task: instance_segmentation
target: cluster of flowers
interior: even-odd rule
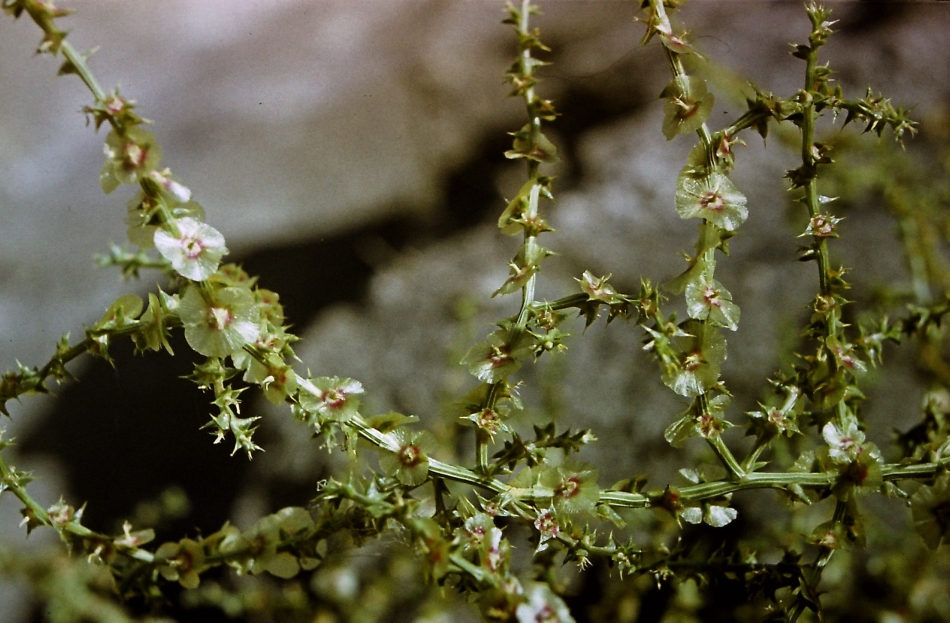
[[[508,157],[525,160],[529,176],[497,222],[504,233],[525,235],[508,278],[495,294],[523,293],[520,311],[467,353],[462,362],[479,382],[458,404],[459,417],[477,428],[476,470],[441,463],[430,455],[438,449],[431,433],[407,428],[417,419],[393,412],[365,418],[360,412],[363,386],[351,378],[299,376],[292,368],[294,336],[288,332],[277,294],[261,287],[237,265],[221,263],[228,252],[223,234],[204,222],[204,211],[187,187],[161,164],[161,150],[131,101],[117,92],[103,94],[53,21],[64,12],[40,0],[3,0],[2,8],[16,17],[26,11],[45,31],[41,50],[68,56],[60,73],[78,73],[97,96],[96,104],[86,110],[97,126],[110,125],[100,183],[107,194],[126,183],[140,188],[127,209],[128,238],[141,252],[113,257],[133,268],[144,265],[143,254],[158,253],[153,263],[174,279],[178,291],[119,297],[77,346],[64,340],[44,369],[21,368],[0,378],[0,405],[29,392],[44,391],[46,378],[66,379],[65,363],[85,352],[107,358],[111,339],[130,335],[140,351],[170,349],[169,330],[182,327],[188,346],[208,359],[196,366],[191,380],[213,392],[217,412],[208,424],[218,441],[232,434],[236,448],[252,454],[255,417],[241,418],[239,376],[275,404],[289,403],[296,417],[330,440],[340,430],[354,455],[361,437],[379,454],[379,473],[324,483],[310,509],[288,507],[242,531],[230,525],[204,538],[165,543],[152,552],[143,548],[155,534],[126,525],[121,536],[109,537],[82,527],[82,512],[61,501],[44,510],[24,491],[30,476],[0,463],[0,491],[10,490],[23,501],[26,527],[53,526],[68,544],[151,595],[159,578],[193,589],[206,569],[226,563],[240,573],[268,573],[284,579],[318,566],[326,553],[326,537],[342,528],[373,536],[396,526],[428,561],[431,578],[479,593],[483,614],[492,620],[571,622],[566,605],[547,582],[521,579],[511,570],[511,547],[498,518],[511,517],[534,527],[535,552],[558,553],[585,566],[591,553],[603,554],[623,571],[669,570],[674,555],[668,551],[652,565],[638,565],[640,549],[598,539],[586,522],[594,518],[624,524],[611,505],[649,507],[670,512],[676,521],[722,527],[737,518],[730,495],[752,476],[805,502],[817,497],[805,485],[839,500],[834,520],[817,528],[812,539],[826,553],[863,538],[855,498],[882,487],[901,467],[884,465],[877,447],[867,441],[857,416],[857,381],[884,341],[917,331],[924,322],[896,331],[884,328],[850,343],[841,319],[843,272],[828,265],[827,240],[836,236],[840,219],[828,213],[814,186],[818,165],[828,163],[827,148],[812,139],[814,115],[826,108],[867,122],[869,131],[891,126],[897,136],[914,129],[901,110],[872,95],[854,103],[829,86],[827,68],[814,66],[817,50],[831,33],[826,11],[812,5],[810,46],[798,46],[795,54],[809,61],[808,89],[787,100],[757,92],[739,121],[714,135],[705,125],[715,100],[703,80],[686,74],[680,56],[694,54],[685,34],[674,31],[661,0],[647,1],[646,40],[659,36],[675,74],[663,92],[666,138],[694,132],[701,138],[678,178],[674,206],[683,219],[700,218],[699,240],[686,271],[667,288],[685,296],[687,320],[662,313],[660,291],[645,280],[637,297],[620,294],[605,277],[583,274],[577,293],[550,303],[534,301],[534,281],[548,252],[536,239],[549,228],[539,213],[540,198],[552,199],[551,179],[540,173],[540,165],[557,160],[557,149],[541,131],[541,123],[557,116],[552,102],[537,97],[534,50],[545,50],[536,30],[529,30],[530,2],[510,8],[507,21],[517,32],[520,56],[505,76],[525,104],[530,122],[516,132]],[[741,313],[730,292],[715,278],[716,257],[748,215],[745,198],[729,179],[740,129],[754,128],[765,136],[768,119],[795,122],[803,131],[803,165],[788,175],[794,188],[805,188],[812,245],[804,256],[820,264],[821,287],[806,334],[817,345],[792,377],[774,381],[776,400],[748,416],[754,447],[741,465],[721,439],[730,395],[719,378],[727,347],[721,330],[737,330]],[[556,434],[553,426],[535,428],[537,439],[526,442],[507,421],[522,405],[512,377],[527,360],[564,350],[566,309],[576,308],[589,324],[606,308],[608,322],[618,317],[635,321],[646,333],[645,347],[660,361],[663,383],[692,403],[664,434],[674,447],[697,435],[706,440],[726,468],[681,469],[686,484],[640,494],[644,481],[600,489],[595,466],[560,458],[594,440],[588,432]],[[936,547],[950,531],[950,477],[946,472],[948,409],[932,408],[927,443],[916,445],[914,458],[935,480],[909,496],[916,525],[929,546]],[[788,474],[759,474],[761,453],[781,436],[803,435],[807,424],[818,429],[826,446],[803,453]],[[490,500],[452,494],[443,481],[452,479],[494,493]],[[436,500],[434,514],[423,514],[414,490],[431,484]],[[504,448],[489,460],[489,446],[503,436]]]

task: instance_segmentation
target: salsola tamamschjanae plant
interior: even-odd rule
[[[133,277],[146,270],[160,270],[171,284],[143,298],[120,296],[78,342],[63,337],[47,364],[7,372],[0,382],[0,405],[70,379],[67,363],[85,354],[110,360],[110,345],[129,338],[141,354],[170,348],[169,335],[181,330],[190,348],[203,357],[189,378],[213,397],[207,429],[250,457],[260,449],[254,440],[256,418],[241,416],[242,393],[254,386],[330,447],[341,446],[355,459],[349,474],[320,483],[312,500],[268,515],[244,530],[228,524],[216,532],[156,545],[150,528],[126,524],[120,535],[102,534],[82,525],[83,511],[61,500],[46,508],[26,490],[32,477],[0,460],[0,491],[19,498],[27,532],[44,526],[58,532],[71,555],[103,573],[75,572],[64,594],[28,563],[5,562],[8,573],[25,573],[56,607],[57,620],[130,620],[120,602],[159,611],[179,586],[200,592],[206,572],[222,567],[289,580],[319,569],[342,533],[359,544],[386,532],[410,546],[429,581],[469,597],[487,621],[573,621],[557,572],[563,565],[607,565],[620,577],[647,578],[661,586],[713,585],[727,579],[744,587],[748,620],[795,620],[808,611],[820,612],[823,571],[838,551],[865,545],[862,498],[878,493],[906,499],[916,529],[930,548],[937,548],[950,530],[950,481],[945,454],[950,446],[950,393],[940,384],[941,319],[950,307],[929,291],[941,266],[938,246],[905,227],[903,240],[913,269],[915,304],[898,320],[883,316],[856,326],[845,295],[845,272],[832,258],[841,219],[821,187],[825,171],[833,171],[829,144],[816,140],[816,123],[823,115],[899,141],[916,130],[904,111],[872,92],[851,100],[832,80],[818,53],[833,33],[829,10],[808,4],[811,36],[792,51],[804,64],[803,88],[787,97],[750,89],[745,113],[717,132],[707,125],[715,100],[705,81],[687,70],[703,60],[667,14],[675,4],[649,0],[642,5],[643,43],[659,40],[670,66],[670,81],[661,94],[666,139],[696,139],[669,201],[682,218],[699,224],[696,246],[684,273],[661,288],[644,278],[638,293],[621,294],[604,275],[581,274],[576,290],[550,302],[535,299],[536,284],[549,251],[542,205],[553,198],[553,181],[544,168],[559,159],[556,147],[543,130],[558,117],[554,104],[537,93],[544,44],[529,21],[537,11],[527,0],[507,8],[518,56],[505,75],[513,96],[523,102],[527,119],[505,156],[525,163],[524,182],[497,220],[502,233],[521,237],[521,245],[495,295],[521,298],[516,311],[470,349],[461,362],[477,380],[459,403],[462,424],[475,428],[475,455],[460,464],[442,462],[435,439],[408,414],[368,414],[360,402],[365,389],[358,380],[300,373],[279,298],[234,264],[222,263],[228,248],[182,180],[161,164],[161,150],[129,98],[102,89],[57,22],[66,12],[39,0],[3,0],[3,9],[15,18],[27,14],[44,32],[38,51],[63,58],[60,74],[77,74],[95,98],[84,112],[107,133],[100,182],[106,194],[125,184],[139,188],[125,215],[131,248],[113,249],[105,262]],[[661,380],[689,406],[666,428],[665,441],[677,447],[696,437],[709,446],[719,465],[683,467],[684,484],[649,487],[637,476],[603,488],[596,466],[570,457],[596,439],[591,432],[542,425],[525,435],[511,420],[523,408],[518,371],[539,357],[565,357],[567,321],[579,313],[587,322],[621,319],[642,332],[644,348],[656,358]],[[715,268],[754,207],[729,177],[748,129],[764,136],[775,126],[796,132],[802,163],[787,173],[791,195],[808,217],[800,259],[817,267],[816,291],[795,365],[771,378],[771,397],[742,421],[753,443],[737,453],[741,415],[728,413],[731,395],[720,376],[729,334],[741,323],[739,301],[717,277]],[[865,436],[860,378],[881,361],[884,343],[920,339],[939,383],[930,393],[918,426],[899,437],[902,459],[890,464]],[[759,553],[731,539],[700,555],[680,536],[694,523],[721,530],[738,519],[731,496],[747,489],[775,489],[797,505],[833,500],[828,516],[810,534]],[[921,226],[919,205],[885,184],[900,222]],[[650,535],[626,525],[647,511],[658,514]],[[530,565],[512,563],[515,549],[534,549]],[[234,603],[206,591],[202,599],[226,610]],[[305,612],[308,597],[301,588],[296,607]]]

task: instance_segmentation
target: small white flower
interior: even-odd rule
[[[832,460],[838,463],[850,463],[862,453],[865,440],[864,432],[860,431],[857,424],[854,420],[849,420],[842,431],[830,421],[822,428],[822,435],[829,447],[829,455]]]
[[[224,237],[214,228],[193,218],[186,217],[175,220],[180,235],[177,236],[165,229],[158,229],[154,235],[154,242],[161,255],[167,259],[178,273],[187,278],[196,281],[203,281],[212,275],[217,269],[221,259],[228,252]]]

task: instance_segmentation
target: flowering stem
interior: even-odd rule
[[[803,201],[808,209],[810,219],[817,217],[820,213],[820,201],[817,186],[817,177],[814,173],[817,165],[814,155],[815,150],[814,135],[815,114],[813,97],[810,91],[813,87],[815,80],[815,69],[817,65],[818,45],[813,44],[810,48],[806,59],[805,98],[802,109],[803,118],[801,127],[802,141],[801,156],[805,171],[813,171],[805,185]],[[817,245],[817,260],[819,267],[820,288],[822,295],[827,296],[831,294],[830,273],[831,269],[827,241],[825,237],[819,236],[816,231],[814,238]],[[829,326],[829,332],[834,333],[834,327]]]
[[[536,62],[531,55],[531,48],[541,43],[535,41],[529,29],[530,16],[533,10],[530,0],[522,0],[517,22],[515,26],[519,41],[518,78],[525,86],[518,89],[524,102],[528,116],[530,156],[525,158],[527,165],[527,178],[532,184],[528,196],[528,201],[521,218],[525,224],[535,224],[538,216],[541,187],[540,174],[540,163],[536,156],[542,142],[541,123],[541,114],[533,86],[535,80],[533,73]],[[520,255],[525,265],[516,269],[532,271],[522,288],[521,305],[515,321],[509,329],[508,344],[515,344],[525,332],[534,300],[538,268],[532,264],[538,261],[539,248],[537,243],[538,229],[532,225],[526,225]],[[476,434],[476,466],[479,473],[485,474],[489,473],[489,450],[490,436],[486,431],[479,429]],[[482,409],[493,409],[507,381],[502,380],[491,384],[482,405]]]
[[[721,463],[725,466],[733,480],[741,480],[746,472],[719,435],[707,437],[707,441]],[[663,0],[650,0],[650,6],[653,12],[655,24],[650,25],[663,33],[673,33],[672,26],[666,12]],[[704,121],[696,131],[705,151],[706,160],[710,169],[714,168],[715,162],[712,145],[712,137],[707,124]],[[713,279],[716,263],[716,245],[702,244],[702,261],[709,279]],[[686,77],[687,74],[680,55],[663,44],[664,52],[669,62],[674,78]],[[700,412],[704,414],[710,413],[708,392],[703,392],[698,398]],[[701,242],[708,233],[708,229],[714,225],[704,218],[700,225]],[[701,321],[711,330],[718,330],[708,316]]]
[[[672,32],[672,26],[666,12],[663,0],[649,0],[651,8],[659,27],[665,32]],[[663,48],[667,59],[670,65],[674,77],[686,77],[687,73],[679,55],[664,45]],[[696,132],[701,140],[708,154],[712,139],[711,134],[705,121]]]
[[[490,490],[496,493],[508,492],[510,488],[505,484],[493,478],[482,476],[471,470],[458,466],[446,463],[429,458],[429,470],[432,474],[446,479],[464,483]],[[356,416],[349,422],[365,440],[382,449],[394,452],[398,451],[399,447],[395,440],[389,435],[371,427],[363,418]],[[301,381],[302,385],[308,381]]]

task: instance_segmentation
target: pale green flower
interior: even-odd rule
[[[686,287],[685,292],[688,313],[690,317],[699,320],[706,320],[707,318],[717,325],[726,327],[733,331],[737,329],[740,316],[740,309],[732,300],[732,295],[720,282],[702,277],[698,280],[689,282]]]
[[[720,366],[726,358],[726,341],[716,328],[707,326],[697,320],[689,320],[681,326],[686,335],[674,338],[673,343],[678,352],[676,364],[663,374],[663,382],[677,393],[689,397],[698,396],[717,383],[720,372]]]
[[[128,127],[121,136],[113,129],[107,137],[104,149],[106,160],[100,174],[100,184],[104,192],[110,193],[123,183],[136,184],[151,171],[156,168],[161,159],[161,149],[156,143],[154,135],[137,127]]]
[[[687,173],[680,174],[675,200],[676,209],[682,218],[702,218],[727,231],[734,231],[745,221],[748,215],[745,197],[724,174],[713,172],[706,176],[695,177]]]
[[[311,412],[319,414],[332,420],[345,422],[357,415],[360,402],[359,395],[365,392],[360,382],[349,378],[342,379],[335,377],[320,377],[309,382],[300,384],[302,390],[299,395],[299,399],[303,407]]]
[[[950,474],[944,472],[932,486],[922,486],[910,499],[910,505],[915,529],[930,549],[936,549],[942,541],[946,543],[950,534]]]
[[[151,197],[140,191],[127,205],[127,216],[125,220],[127,227],[127,235],[130,242],[143,249],[152,248],[154,244],[154,236],[161,224],[158,214],[161,200]],[[182,204],[166,204],[174,218],[178,219],[187,217],[200,221],[204,221],[205,213],[203,208],[197,201],[189,201]]]
[[[428,455],[437,445],[434,437],[427,431],[409,431],[402,428],[391,433],[397,442],[398,450],[394,451],[385,450],[381,452],[379,459],[381,469],[386,473],[394,476],[403,484],[409,486],[416,486],[425,482],[428,472],[429,461]]]
[[[599,500],[600,492],[597,483],[598,470],[594,465],[587,463],[578,463],[569,461],[542,475],[542,482],[548,482],[554,492],[553,499],[553,504],[556,511],[573,515],[592,510]]]
[[[529,334],[522,334],[511,344],[509,331],[503,329],[489,334],[486,342],[481,342],[473,346],[461,361],[462,365],[468,365],[471,373],[482,382],[493,383],[505,378],[519,369],[523,361],[532,355],[534,351],[534,338]]]
[[[688,133],[698,130],[710,115],[714,104],[714,96],[708,92],[704,79],[690,76],[678,76],[669,83],[660,96],[665,99],[664,108],[665,117],[663,125],[664,136],[669,140],[680,134]]]
[[[185,337],[190,346],[198,353],[206,356],[221,357],[227,356],[258,340],[260,335],[260,314],[250,290],[236,287],[227,287],[204,292],[200,287],[192,285],[188,287],[178,306],[178,312],[185,329]]]

